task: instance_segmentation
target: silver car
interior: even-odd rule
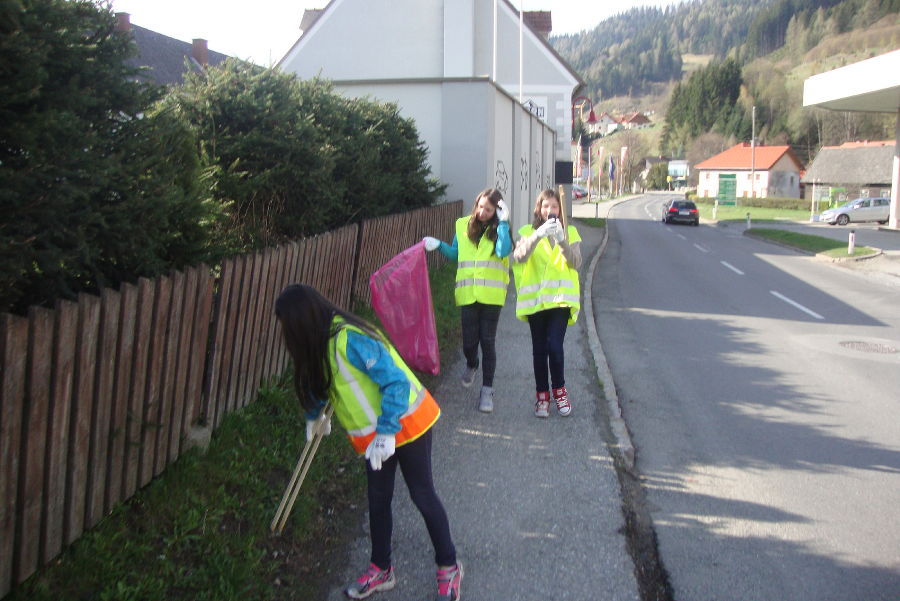
[[[841,206],[823,211],[820,216],[820,221],[826,222],[830,224],[846,225],[851,222],[870,222],[874,221],[884,224],[889,220],[890,210],[890,198],[875,197],[873,198],[860,198],[849,201]]]

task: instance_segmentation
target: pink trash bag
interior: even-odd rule
[[[425,255],[424,242],[420,242],[398,254],[372,274],[369,281],[373,308],[384,326],[390,339],[401,356],[410,367],[421,372],[437,375],[440,371],[440,360],[432,298]]]

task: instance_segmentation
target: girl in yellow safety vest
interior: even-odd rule
[[[391,561],[392,514],[391,507],[396,469],[399,464],[411,497],[424,519],[434,547],[439,598],[449,601],[458,599],[463,569],[457,558],[445,510],[435,490],[432,475],[432,427],[441,414],[438,405],[385,337],[369,323],[331,303],[312,287],[300,284],[287,287],[276,300],[275,311],[281,325],[286,346],[293,360],[295,389],[307,418],[306,434],[308,439],[318,432],[330,434],[331,426],[321,413],[328,401],[357,452],[366,457],[371,545],[370,565],[366,571],[345,589],[345,594],[352,599],[362,599],[376,592],[394,589],[396,580]]]
[[[551,189],[545,189],[537,197],[533,215],[533,222],[519,229],[519,239],[513,252],[514,261],[513,268],[517,293],[516,317],[529,323],[533,348],[533,360],[537,399],[534,412],[536,417],[548,418],[551,394],[561,417],[570,415],[572,407],[565,384],[564,369],[564,339],[567,326],[575,323],[580,307],[578,269],[581,263],[580,236],[575,227],[567,225],[558,193]]]
[[[475,200],[471,214],[456,220],[454,239],[450,245],[432,237],[424,237],[425,248],[430,251],[438,248],[445,257],[457,262],[455,289],[455,303],[461,310],[462,340],[467,366],[462,376],[462,386],[469,387],[473,382],[479,365],[478,350],[480,345],[482,357],[482,386],[479,397],[479,410],[489,414],[493,409],[493,383],[496,365],[495,339],[501,309],[505,302],[509,278],[508,256],[512,248],[509,226],[509,212],[499,190],[488,188],[479,193]]]

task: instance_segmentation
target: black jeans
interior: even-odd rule
[[[496,357],[495,342],[501,306],[475,302],[475,303],[461,306],[461,319],[463,346],[463,351],[469,367],[478,367],[478,348],[480,343],[482,355],[482,386],[492,387],[496,366]]]
[[[564,339],[570,314],[570,308],[563,307],[544,310],[528,316],[533,348],[533,358],[536,392],[544,392],[549,391],[548,380],[548,369],[553,388],[565,386],[564,367]]]
[[[423,517],[435,551],[435,563],[440,566],[453,566],[456,561],[456,552],[450,533],[447,515],[434,487],[432,476],[431,451],[432,445],[432,430],[431,429],[414,441],[397,448],[395,454],[383,463],[381,470],[372,470],[368,460],[366,465],[372,549],[370,561],[383,570],[391,566],[392,513],[391,508],[396,470],[399,465],[412,500]]]

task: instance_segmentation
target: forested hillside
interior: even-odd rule
[[[600,23],[594,30],[575,35],[551,37],[550,42],[579,72],[587,84],[583,92],[596,102],[618,96],[630,97],[632,109],[658,108],[665,113],[655,119],[663,125],[658,147],[649,151],[701,160],[737,141],[749,141],[751,134],[752,109],[756,107],[756,138],[762,143],[792,145],[800,158],[808,162],[822,144],[837,144],[851,139],[893,137],[893,116],[835,112],[802,108],[802,83],[808,76],[900,48],[900,0],[696,0],[671,7],[634,9]],[[705,55],[711,61],[697,70],[682,69],[689,55]],[[656,106],[648,106],[643,95],[655,92]]]
[[[550,43],[583,77],[587,85],[587,93],[593,98],[627,95],[637,95],[647,92],[653,83],[676,81],[682,77],[682,54],[706,54],[723,57],[742,44],[761,10],[772,4],[772,0],[704,0],[688,2],[666,8],[644,7],[632,9],[602,22],[592,30],[576,34],[550,37]]]

